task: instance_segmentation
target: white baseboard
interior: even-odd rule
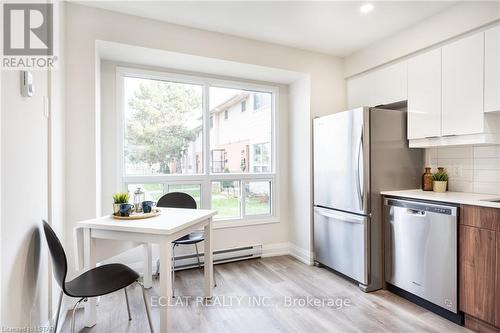
[[[306,250],[290,242],[286,242],[284,243],[276,243],[264,245],[262,247],[262,257],[269,257],[276,256],[289,255],[295,258],[303,263],[307,265],[313,265],[313,256],[312,252]]]
[[[292,243],[290,243],[290,255],[307,265],[313,265],[313,254],[312,252],[302,248]]]
[[[285,242],[284,243],[280,243],[266,244],[262,245],[262,257],[270,257],[275,256],[290,255],[290,247],[291,243]]]

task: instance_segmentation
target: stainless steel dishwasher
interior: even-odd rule
[[[388,285],[388,289],[397,293],[453,321],[458,322],[462,320],[458,310],[457,267],[457,253],[458,207],[426,202],[386,198],[384,202],[386,207],[385,230],[385,278]],[[412,294],[418,296],[412,298]]]

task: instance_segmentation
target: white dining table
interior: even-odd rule
[[[213,287],[212,225],[212,217],[218,213],[214,210],[169,208],[160,208],[161,214],[151,218],[135,220],[122,220],[114,219],[111,215],[79,222],[78,226],[83,229],[83,254],[85,271],[96,267],[96,239],[107,239],[129,241],[143,243],[144,277],[143,284],[147,288],[152,286],[152,264],[151,243],[160,244],[160,285],[159,296],[163,300],[158,302],[160,310],[160,332],[168,332],[170,320],[168,303],[172,297],[172,276],[171,272],[172,242],[173,241],[196,230],[204,229],[204,296],[212,299]],[[85,327],[95,326],[97,317],[96,298],[91,298],[85,304]]]

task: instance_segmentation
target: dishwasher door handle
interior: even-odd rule
[[[428,214],[427,213],[426,211],[419,210],[408,208],[407,208],[406,212],[409,216],[410,215],[418,217],[424,217]]]
[[[386,206],[400,207],[415,211],[422,211],[428,213],[432,213],[444,215],[454,216],[458,216],[458,207],[450,205],[445,205],[428,202],[403,200],[399,199],[387,198],[383,201]]]

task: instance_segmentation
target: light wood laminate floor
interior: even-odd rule
[[[391,293],[383,290],[371,293],[363,293],[357,286],[323,268],[308,266],[288,256],[281,256],[243,261],[215,266],[217,286],[214,290],[214,300],[210,306],[201,305],[196,296],[203,295],[203,276],[197,268],[176,273],[176,295],[183,295],[177,299],[177,305],[172,308],[172,332],[267,332],[412,332],[471,332]],[[90,329],[83,328],[83,310],[78,310],[76,317],[76,332],[149,332],[146,315],[139,286],[135,285],[128,289],[133,321],[128,321],[125,299],[123,291],[102,297],[97,310],[98,318],[97,325]],[[153,307],[152,312],[157,332],[159,327],[159,312],[157,307]],[[62,332],[69,332],[70,328],[70,313],[62,326]],[[157,280],[155,286],[147,292],[149,297],[153,297],[153,302],[157,294]],[[303,305],[307,299],[324,304]]]

